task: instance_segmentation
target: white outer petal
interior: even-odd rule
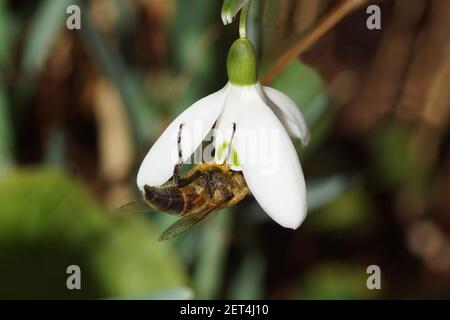
[[[306,215],[307,210],[306,193],[306,188],[302,169],[295,149],[284,127],[269,107],[265,105],[255,87],[255,94],[246,96],[241,101],[242,108],[237,121],[237,130],[235,136],[235,143],[243,173],[247,183],[253,195],[263,209],[271,218],[284,227],[295,229],[300,226]]]
[[[144,185],[158,186],[166,182],[173,174],[174,167],[178,160],[177,143],[177,138],[180,124],[183,123],[181,139],[181,145],[184,162],[188,159],[206,136],[219,116],[223,109],[225,98],[230,86],[227,84],[224,88],[196,102],[179,115],[167,128],[153,145],[142,162],[137,175],[137,184],[140,190],[143,190]]]
[[[309,143],[310,137],[308,126],[299,108],[293,100],[288,96],[282,92],[271,87],[263,86],[263,90],[265,94],[269,101],[265,101],[283,124],[291,135],[301,139],[303,145],[307,145]],[[282,110],[281,114],[278,110]]]

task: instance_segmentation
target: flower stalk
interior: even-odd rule
[[[247,38],[247,23],[249,10],[251,1],[249,1],[242,9],[240,16],[239,30],[239,34],[241,38]]]

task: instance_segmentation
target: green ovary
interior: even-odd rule
[[[258,80],[257,67],[255,51],[251,42],[246,38],[239,38],[234,42],[229,50],[227,58],[227,71],[228,77],[230,82],[234,84],[243,86],[248,85],[254,85]]]

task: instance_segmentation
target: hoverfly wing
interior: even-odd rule
[[[158,240],[160,241],[164,240],[168,240],[175,237],[189,229],[191,227],[205,218],[211,213],[217,209],[220,205],[215,206],[199,212],[190,214],[178,220],[167,228],[161,235]]]
[[[167,240],[168,240],[175,237],[184,232],[207,216],[207,214],[195,213],[196,214],[189,215],[182,218],[178,220],[167,228],[161,235],[158,240],[160,241]]]
[[[130,212],[128,213],[135,212],[144,213],[155,212],[156,210],[150,206],[149,205],[144,199],[139,199],[141,200],[136,200],[125,204],[116,209],[116,211],[123,212]]]

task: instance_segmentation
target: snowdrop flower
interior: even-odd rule
[[[159,186],[172,177],[173,169],[177,162],[177,136],[182,123],[181,142],[182,160],[186,162],[196,150],[211,130],[213,130],[215,155],[213,161],[220,165],[226,162],[232,170],[241,170],[252,194],[265,212],[274,220],[284,227],[296,229],[305,218],[307,209],[305,181],[297,154],[289,135],[301,139],[304,145],[308,142],[309,132],[304,118],[296,104],[287,96],[278,90],[260,85],[257,78],[256,61],[253,46],[246,37],[241,37],[232,44],[227,59],[227,70],[229,81],[222,89],[196,102],[179,115],[168,127],[150,149],[142,163],[137,176],[137,185],[142,190],[145,185]]]

